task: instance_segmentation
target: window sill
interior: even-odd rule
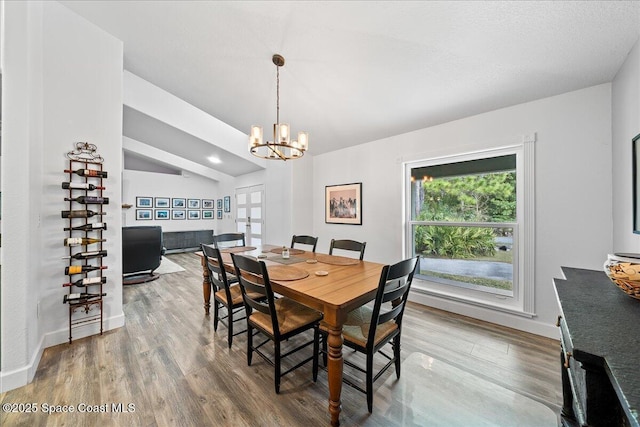
[[[537,314],[524,311],[523,308],[518,306],[518,301],[514,298],[481,292],[463,294],[460,292],[452,292],[437,288],[440,284],[422,279],[418,278],[414,278],[411,290],[412,293],[421,294],[456,302],[475,306],[528,318],[534,318]]]

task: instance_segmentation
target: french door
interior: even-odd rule
[[[236,196],[236,223],[237,231],[245,233],[245,241],[248,246],[258,246],[262,244],[265,232],[264,225],[264,184],[240,188],[236,189],[235,198]]]

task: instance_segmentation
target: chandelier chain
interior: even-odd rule
[[[279,72],[280,66],[276,66],[277,70],[277,111],[276,124],[278,124],[280,123],[279,118],[279,82],[280,84],[279,76]]]

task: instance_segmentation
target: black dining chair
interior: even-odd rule
[[[414,257],[392,265],[385,265],[382,270],[373,306],[366,305],[354,310],[349,313],[343,327],[343,345],[366,355],[366,364],[365,368],[344,358],[344,364],[353,368],[358,371],[365,373],[365,385],[364,389],[346,375],[343,375],[343,382],[366,394],[369,414],[373,410],[373,382],[379,378],[391,365],[395,365],[396,377],[400,378],[401,367],[400,348],[403,315],[412,281],[419,264],[419,257]],[[374,356],[379,353],[388,361],[374,376],[373,369]],[[327,343],[327,337],[328,331],[321,324],[323,361],[326,367]],[[391,344],[393,352],[392,356],[383,351],[385,344]]]
[[[223,233],[225,234],[213,235],[213,241],[214,247],[218,249],[223,249],[225,248],[218,245],[221,243],[235,242],[234,246],[246,246],[245,241],[245,233]]]
[[[264,262],[232,253],[231,255],[242,292],[246,312],[247,330],[247,364],[251,365],[253,352],[255,352],[275,368],[275,391],[279,394],[281,378],[285,375],[302,366],[308,362],[313,360],[313,381],[317,381],[319,344],[319,323],[323,316],[321,313],[286,297],[275,299],[269,280],[267,268]],[[307,347],[313,343],[313,354],[282,373],[281,359]],[[281,343],[313,328],[313,339],[302,343],[282,354]],[[273,341],[275,361],[271,360],[260,348],[269,341]],[[266,340],[254,346],[254,330],[266,336]]]
[[[300,244],[312,246],[312,252],[316,251],[317,242],[319,237],[315,237],[306,235],[295,235],[292,237],[291,246],[289,247],[294,248],[295,243],[296,244]]]
[[[345,239],[341,240],[332,239],[330,243],[329,255],[333,255],[334,249],[338,249],[342,250],[349,251],[359,252],[359,259],[363,260],[366,244],[366,242],[359,242],[352,240]]]
[[[234,336],[244,333],[247,329],[237,330],[234,333],[234,323],[245,319],[244,306],[241,289],[234,276],[229,277],[225,270],[220,250],[202,243],[201,248],[207,260],[208,278],[214,294],[214,331],[217,331],[219,321],[226,326],[228,330],[228,347],[231,348]],[[226,314],[222,314],[220,310],[221,306],[226,309]]]

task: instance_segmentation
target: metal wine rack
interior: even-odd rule
[[[72,343],[72,333],[73,329],[87,324],[99,322],[101,336],[103,332],[103,280],[104,271],[103,256],[85,259],[74,259],[73,255],[83,252],[103,251],[103,241],[96,243],[73,246],[69,245],[68,249],[69,261],[68,266],[98,266],[98,270],[77,273],[72,275],[70,271],[66,282],[70,282],[69,291],[65,298],[75,292],[83,292],[95,294],[99,296],[72,301],[62,300],[68,305],[69,315],[69,343]],[[76,142],[74,150],[67,153],[68,162],[67,179],[70,184],[79,183],[92,184],[100,188],[93,190],[68,188],[68,198],[72,199],[81,196],[92,196],[103,197],[103,176],[81,176],[73,172],[79,169],[84,169],[103,173],[103,158],[97,152],[97,146],[84,142]],[[91,217],[82,218],[69,216],[67,220],[67,238],[77,237],[92,238],[102,240],[103,229],[93,230],[72,230],[73,227],[83,226],[96,222],[103,222],[103,216],[104,204],[94,204],[97,208],[98,214]],[[73,284],[79,278],[85,279],[91,277],[100,277],[100,283],[79,287]],[[90,204],[83,204],[70,200],[68,204],[68,210],[73,211],[75,207],[80,210],[90,210]]]

